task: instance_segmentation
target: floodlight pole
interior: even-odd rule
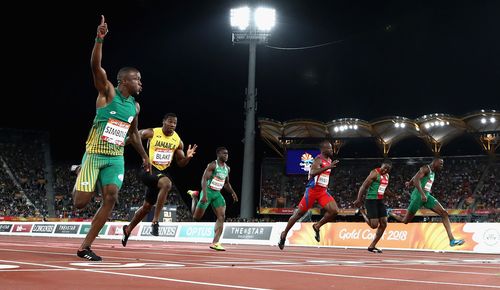
[[[243,171],[240,216],[243,218],[252,218],[254,213],[254,174],[255,152],[255,123],[256,103],[255,98],[256,94],[255,87],[256,48],[257,44],[257,40],[251,40],[249,43],[249,57],[248,78],[248,82],[245,105],[244,107],[246,116],[245,123],[244,154]]]

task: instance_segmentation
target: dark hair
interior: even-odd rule
[[[163,119],[164,120],[165,120],[170,117],[174,118],[178,118],[177,117],[175,113],[169,113],[165,114],[165,115]]]
[[[382,165],[385,164],[392,167],[392,161],[388,159],[386,159],[382,161]]]
[[[120,84],[124,76],[131,72],[139,72],[139,70],[133,67],[124,67],[120,69],[117,75],[117,79],[119,84]]]
[[[216,150],[216,154],[219,154],[221,151],[226,150],[228,149],[225,147],[218,147]]]

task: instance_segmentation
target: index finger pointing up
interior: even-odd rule
[[[104,25],[105,23],[105,19],[104,15],[101,15],[101,23],[99,24]]]

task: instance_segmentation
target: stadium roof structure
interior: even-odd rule
[[[415,119],[398,116],[381,117],[370,122],[354,118],[335,119],[326,123],[320,121],[304,119],[296,119],[284,122],[266,118],[259,118],[259,126],[262,139],[274,150],[282,156],[290,144],[299,144],[320,139],[331,139],[336,153],[339,151],[345,140],[356,138],[366,138],[375,139],[383,152],[384,156],[388,156],[391,146],[406,138],[417,137],[424,139],[433,152],[438,155],[442,147],[457,137],[464,134],[471,134],[481,143],[484,150],[493,155],[500,145],[500,112],[493,110],[480,110],[460,117],[439,113],[428,114]]]

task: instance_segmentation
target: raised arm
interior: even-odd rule
[[[101,22],[97,29],[97,35],[95,41],[94,47],[92,51],[91,60],[91,67],[93,75],[94,84],[99,93],[97,103],[97,108],[105,106],[108,102],[112,100],[113,95],[113,86],[107,78],[107,74],[101,65],[102,55],[102,48],[104,39],[108,32],[107,24],[103,15],[101,15]]]
[[[192,148],[191,145],[188,145],[188,148],[185,156],[183,149],[184,144],[181,140],[179,146],[176,150],[175,154],[176,162],[179,167],[185,167],[189,162],[196,152],[197,145],[195,143]]]

